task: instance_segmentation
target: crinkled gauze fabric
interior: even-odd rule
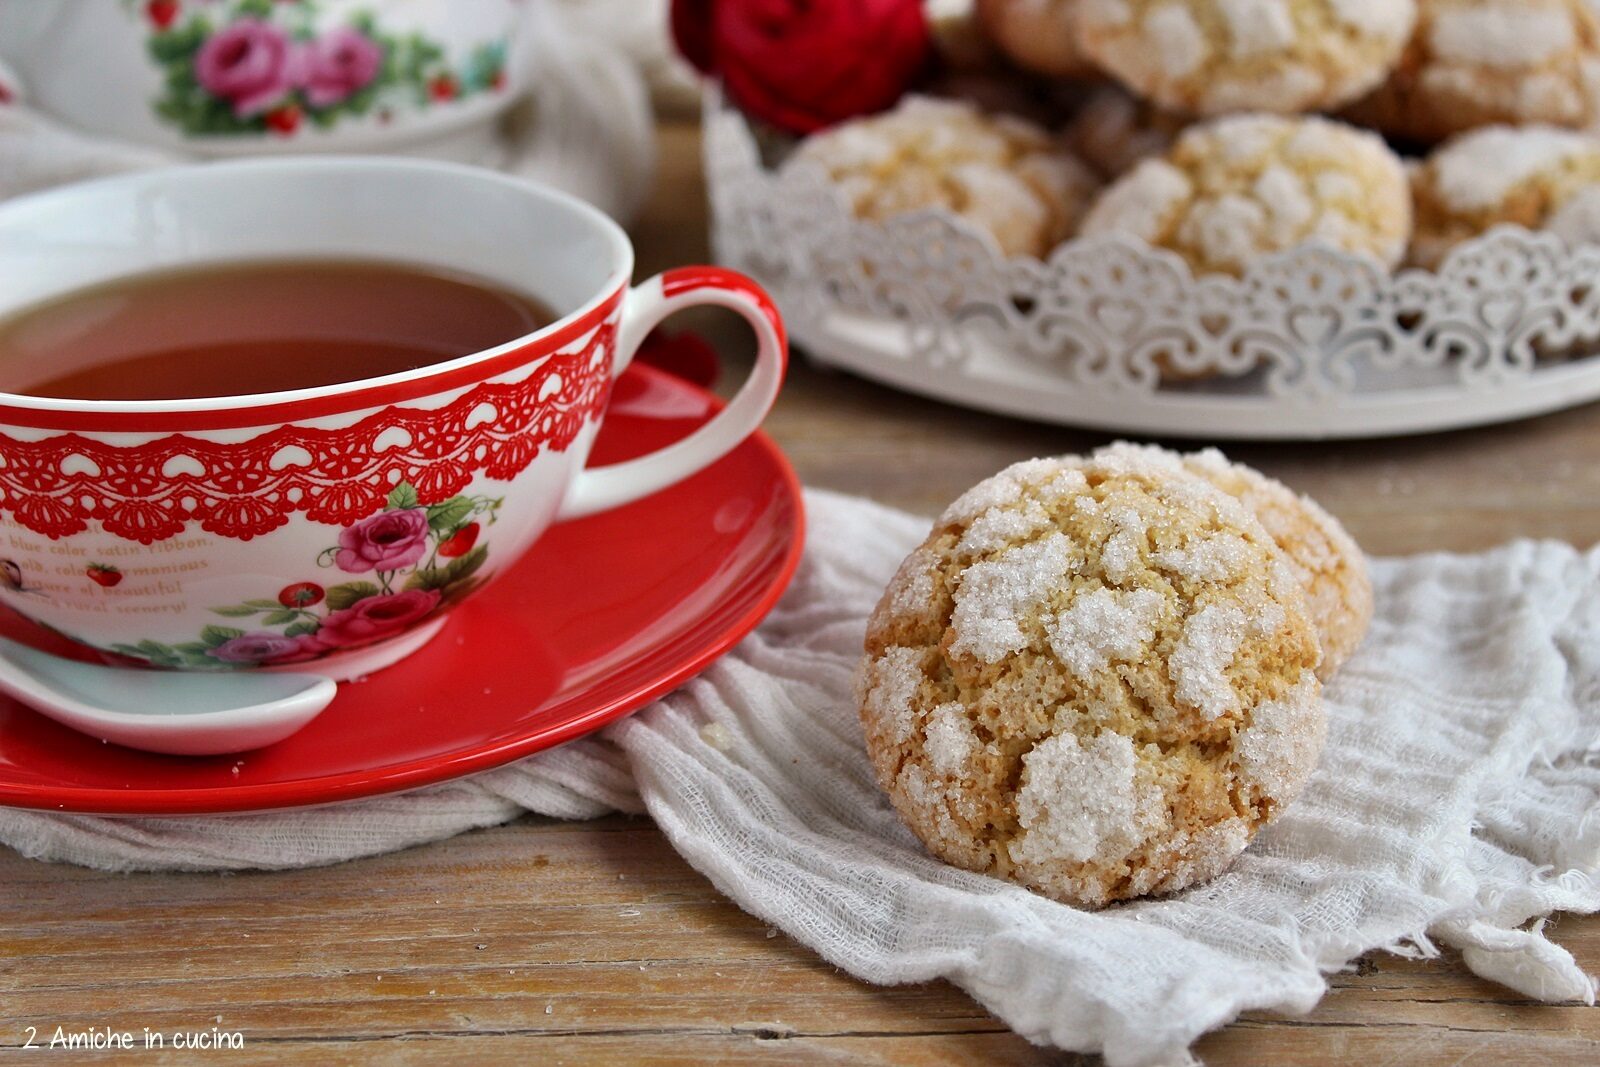
[[[1377,611],[1368,639],[1326,690],[1331,729],[1320,767],[1302,795],[1221,878],[1175,896],[1094,912],[1078,911],[1005,883],[948,867],[927,856],[875,787],[851,693],[866,617],[901,557],[925,535],[927,522],[856,499],[811,491],[808,551],[792,590],[760,628],[702,677],[600,735],[479,776],[421,791],[316,810],[231,817],[129,820],[0,810],[0,840],[29,856],[118,870],[278,868],[328,863],[400,848],[511,819],[526,810],[579,819],[612,810],[647,811],[686,858],[743,907],[867,982],[900,983],[947,977],[1032,1041],[1104,1055],[1113,1067],[1181,1062],[1192,1040],[1249,1009],[1310,1010],[1326,989],[1324,976],[1366,951],[1385,948],[1429,956],[1438,942],[1457,947],[1472,970],[1536,999],[1593,1001],[1594,984],[1567,953],[1543,937],[1538,920],[1558,910],[1600,910],[1600,822],[1589,817],[1600,798],[1600,768],[1589,761],[1600,730],[1600,555],[1553,543],[1517,542],[1484,554],[1374,561]]]

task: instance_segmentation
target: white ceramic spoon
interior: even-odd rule
[[[0,692],[67,726],[90,736],[136,749],[175,755],[212,755],[246,751],[274,743],[298,731],[324,710],[336,694],[337,684],[328,677],[297,673],[248,672],[226,673],[172,672],[111,667],[65,659],[0,637]]]

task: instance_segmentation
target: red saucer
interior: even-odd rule
[[[156,756],[93,741],[0,696],[0,805],[90,813],[154,815],[248,811],[326,803],[427,785],[503,764],[586,734],[668,692],[708,666],[752,629],[775,604],[798,564],[804,532],[800,488],[791,466],[770,440],[758,434],[717,464],[682,484],[621,509],[554,527],[521,562],[448,620],[442,632],[420,652],[363,682],[344,685],[332,705],[304,731],[274,746],[238,756],[199,759]],[[708,393],[661,371],[636,364],[620,380],[593,457],[599,464],[627,459],[686,435],[720,406]],[[14,616],[0,618],[0,633],[53,651],[81,655],[74,647]]]

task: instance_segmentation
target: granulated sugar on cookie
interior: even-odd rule
[[[1164,157],[1144,161],[1104,191],[1083,220],[1082,235],[1123,232],[1178,253],[1198,272],[1241,273],[1256,259],[1315,239],[1391,268],[1401,261],[1412,231],[1411,196],[1402,162],[1378,135],[1326,119],[1243,114],[1198,125],[1187,130]]]
[[[1541,123],[1584,128],[1600,122],[1600,9],[1590,0],[1417,0],[1418,16],[1415,32],[1394,72],[1378,90],[1350,108],[1350,118],[1394,136],[1431,141],[1492,123]]]
[[[898,571],[869,623],[860,713],[877,777],[903,818],[935,855],[955,865],[1008,878],[1067,902],[1087,906],[1182,888],[1223,871],[1261,826],[1295,797],[1315,765],[1326,727],[1320,698],[1318,637],[1299,580],[1272,536],[1245,506],[1172,453],[1117,445],[1091,455],[1020,463],[981,483],[954,503]]]
[[[909,97],[891,112],[848,122],[808,138],[794,154],[793,161],[821,166],[835,181],[858,217],[879,220],[925,208],[943,207],[975,223],[993,235],[1002,253],[1043,256],[1072,233],[1099,184],[1091,171],[1038,126],[1012,116],[990,116],[962,101]]]
[[[1075,14],[1080,49],[1135,92],[1166,108],[1207,115],[1246,110],[1296,112],[1329,108],[1352,100],[1381,83],[1398,59],[1411,34],[1417,12],[1412,0],[1080,0]]]
[[[1232,463],[1215,448],[1184,456],[1185,466],[1243,503],[1278,544],[1306,595],[1307,614],[1317,632],[1323,655],[1318,677],[1327,680],[1343,665],[1364,638],[1374,613],[1374,596],[1365,556],[1341,524],[1315,501],[1244,465]]]
[[[1512,127],[1494,126],[1459,136],[1433,152],[1412,174],[1416,221],[1410,259],[1419,266],[1437,267],[1451,248],[1501,223],[1557,233],[1573,245],[1600,240],[1600,137],[1547,126]]]

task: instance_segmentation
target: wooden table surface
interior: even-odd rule
[[[675,854],[648,820],[617,817],[579,824],[532,818],[402,853],[313,871],[227,875],[114,875],[32,862],[0,849],[0,1061],[55,1058],[17,1050],[31,1028],[241,1032],[246,1049],[222,1055],[226,1062],[643,1063],[1091,1064],[1097,1060],[1029,1046],[954,987],[941,983],[886,989],[861,984],[731,905]],[[1241,447],[1230,453],[1318,497],[1373,554],[1480,549],[1519,535],[1592,544],[1600,534],[1600,409],[1589,408],[1496,429],[1352,444]],[[1543,1006],[1471,976],[1454,958],[1415,962],[1378,954],[1331,980],[1332,991],[1311,1015],[1293,1020],[1255,1014],[1201,1041],[1196,1050],[1211,1067],[1338,1065],[1441,1067],[1600,1063],[1600,1011],[1584,1006]],[[930,513],[975,481],[1017,458],[1092,448],[1104,437],[995,418],[909,397],[797,363],[768,427],[808,484],[856,493]],[[644,273],[707,256],[696,131],[676,124],[663,129],[662,183],[636,234]],[[1590,970],[1600,969],[1600,920],[1564,916],[1553,933]],[[171,1052],[119,1057],[137,1063],[189,1062]]]

